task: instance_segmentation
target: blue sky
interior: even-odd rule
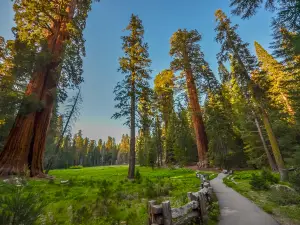
[[[118,141],[123,133],[129,133],[128,128],[123,126],[121,121],[112,120],[111,117],[115,111],[113,89],[117,82],[122,79],[122,75],[117,72],[118,66],[118,57],[122,56],[121,43],[120,37],[124,34],[123,30],[126,26],[132,13],[137,14],[142,19],[145,30],[145,40],[149,45],[149,51],[152,62],[153,77],[160,71],[169,67],[171,59],[169,55],[169,40],[172,34],[180,28],[196,29],[201,33],[203,38],[201,45],[206,58],[215,72],[217,68],[216,55],[219,51],[219,45],[214,41],[215,35],[214,29],[216,24],[214,18],[214,12],[220,8],[229,15],[230,11],[229,4],[229,0],[116,0],[101,0],[101,3],[94,3],[87,22],[87,26],[85,31],[86,47],[87,56],[84,60],[84,76],[85,82],[82,86],[83,102],[80,117],[73,128],[73,132],[81,128],[84,135],[92,139],[97,139],[101,138],[106,140],[108,136],[114,136]],[[250,49],[254,51],[253,42],[257,41],[267,48],[272,39],[270,26],[271,20],[271,14],[261,10],[258,14],[249,20],[242,20],[238,17],[232,16],[232,22],[240,24],[239,33],[244,40],[250,43]],[[11,27],[14,25],[13,20],[12,4],[10,0],[0,0],[0,35],[7,39],[12,38]]]

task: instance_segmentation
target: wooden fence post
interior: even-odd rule
[[[152,225],[154,218],[154,217],[151,210],[152,206],[155,205],[156,201],[154,200],[152,200],[148,202],[148,224],[151,225]]]
[[[200,191],[198,192],[199,198],[199,203],[201,214],[202,220],[204,225],[206,225],[208,222],[208,215],[206,205],[206,198],[205,194]]]
[[[162,207],[163,217],[164,225],[172,225],[172,214],[170,201],[164,201],[166,202],[162,202]]]

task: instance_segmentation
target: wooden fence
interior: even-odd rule
[[[166,201],[161,204],[157,205],[156,201],[152,200],[148,202],[149,225],[186,225],[190,223],[188,222],[194,221],[198,224],[203,225],[207,224],[208,220],[208,210],[209,204],[212,199],[212,195],[213,191],[207,176],[197,173],[196,175],[201,181],[201,186],[200,191],[192,193],[193,192],[188,192],[187,194],[189,201],[187,204],[178,208],[171,208],[171,204],[170,201]]]

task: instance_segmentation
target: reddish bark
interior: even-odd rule
[[[25,115],[22,113],[20,111],[16,118],[13,126],[7,139],[7,141],[2,152],[0,154],[0,175],[5,175],[24,174],[28,168],[28,158],[30,150],[33,133],[33,129],[35,121],[36,112],[32,112]],[[43,86],[45,78],[45,73],[40,72],[35,75],[28,85],[25,95],[28,96],[33,96],[37,98],[39,97],[42,91]]]
[[[56,23],[53,23],[52,29],[53,33],[49,34],[47,38],[48,42],[48,48],[52,54],[52,61],[45,68],[42,72],[36,72],[32,79],[29,83],[25,95],[28,96],[33,96],[45,105],[41,111],[34,111],[27,114],[19,113],[16,118],[14,125],[11,130],[3,150],[0,154],[0,175],[4,175],[25,174],[28,169],[30,170],[30,176],[44,176],[43,169],[43,157],[45,149],[46,135],[50,123],[55,96],[53,96],[58,85],[59,75],[57,68],[61,61],[61,57],[63,53],[63,44],[69,37],[66,29],[66,25],[72,18],[74,14],[74,10],[76,5],[76,1],[72,1],[66,11],[67,13],[67,17],[61,16]]]
[[[190,69],[187,69],[185,73],[186,75],[186,80],[188,92],[189,104],[192,115],[192,120],[194,128],[198,153],[198,157],[200,162],[201,162],[201,167],[207,167],[208,162],[207,161],[208,142],[202,117],[202,114],[199,102],[197,88],[196,90],[196,86],[192,72]]]

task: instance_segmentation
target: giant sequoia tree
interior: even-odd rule
[[[207,159],[208,143],[202,116],[202,112],[200,107],[199,98],[199,90],[197,87],[198,82],[204,74],[203,69],[207,64],[204,60],[204,56],[202,52],[198,43],[201,39],[200,34],[195,30],[190,31],[184,30],[179,30],[175,32],[171,38],[171,47],[170,54],[174,59],[171,63],[171,68],[175,71],[183,71],[185,76],[186,84],[188,95],[189,105],[192,116],[193,123],[196,139],[198,153],[198,157],[203,167],[207,166]]]
[[[120,66],[120,70],[125,76],[123,80],[116,85],[114,92],[116,96],[114,100],[118,102],[115,107],[121,110],[112,116],[117,119],[123,117],[127,118],[125,124],[129,126],[131,131],[130,134],[130,148],[129,165],[128,178],[132,179],[134,178],[135,164],[135,143],[136,113],[138,110],[138,106],[141,100],[145,99],[145,93],[149,93],[148,89],[149,87],[148,81],[150,78],[149,71],[150,73],[149,67],[151,63],[148,52],[148,45],[143,42],[144,30],[142,23],[138,16],[132,14],[129,24],[125,30],[130,32],[128,36],[122,36],[123,44],[122,48],[124,52],[124,56],[119,59]],[[143,105],[142,101],[141,105]]]
[[[90,9],[92,0],[58,0],[54,1],[44,0],[16,0],[14,5],[16,26],[14,30],[17,41],[23,43],[32,53],[32,60],[24,59],[21,63],[15,64],[14,72],[18,72],[26,66],[28,73],[31,73],[30,80],[27,86],[24,98],[14,124],[10,132],[3,150],[0,155],[0,174],[4,175],[25,173],[28,168],[31,176],[44,176],[43,171],[43,158],[46,136],[50,121],[55,98],[60,87],[60,97],[65,98],[66,93],[62,91],[65,87],[79,84],[82,80],[81,76],[82,72],[82,57],[85,53],[84,46],[84,41],[82,33],[86,23],[87,14]],[[23,55],[16,53],[17,57]]]

